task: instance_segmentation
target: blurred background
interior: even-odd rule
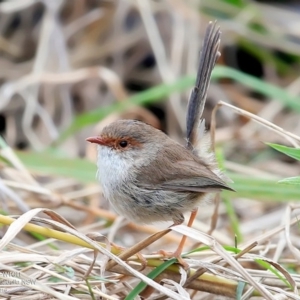
[[[84,139],[95,130],[95,125],[114,112],[114,118],[124,117],[141,119],[169,133],[174,138],[184,137],[185,127],[185,110],[197,67],[203,34],[209,20],[217,20],[222,30],[222,55],[218,65],[225,65],[282,88],[282,92],[297,95],[299,91],[298,77],[300,45],[299,41],[300,5],[297,1],[198,0],[178,1],[107,1],[87,0],[65,1],[0,1],[0,132],[10,146],[20,149],[43,151],[59,139],[59,146],[68,157],[84,156],[87,145]],[[270,99],[267,92],[263,93],[255,85],[249,87],[246,82],[236,82],[235,78],[228,78],[226,71],[216,77],[210,89],[205,114],[208,127],[211,110],[220,99],[260,116],[296,133],[300,131],[298,102],[293,105],[282,99]],[[242,148],[255,146],[252,139],[254,132],[263,141],[270,140],[270,131],[265,136],[261,129],[244,126],[248,121],[237,117],[228,108],[219,112],[217,125],[224,129],[220,138],[231,139],[234,134],[248,143],[239,143]],[[132,96],[153,87],[159,87],[158,92],[142,96],[140,101],[126,101],[143,105],[128,107],[118,105]],[[168,88],[169,84],[178,85],[173,90]]]
[[[84,189],[84,184],[93,182],[95,189],[77,194],[76,199],[86,201],[86,196],[100,192],[95,179],[95,146],[87,143],[86,138],[99,132],[104,125],[120,118],[140,119],[166,132],[175,139],[183,143],[187,101],[194,83],[204,31],[209,21],[217,20],[222,32],[221,56],[214,71],[204,115],[209,129],[212,110],[220,100],[250,112],[295,134],[300,134],[300,81],[299,77],[300,57],[300,5],[298,1],[203,0],[119,0],[112,1],[100,0],[56,0],[50,1],[20,0],[0,1],[0,112],[1,156],[7,160],[2,163],[2,176],[6,181],[7,187],[13,187],[12,181],[29,182],[20,172],[20,165],[11,163],[19,170],[13,170],[7,161],[14,161],[4,150],[8,145],[14,149],[23,166],[40,185],[67,197],[67,192]],[[267,147],[263,142],[270,142],[295,146],[282,136],[237,114],[229,107],[221,107],[217,113],[216,143],[226,160],[224,164],[226,171],[249,176],[236,189],[241,193],[234,196],[255,199],[263,196],[250,193],[258,188],[249,181],[258,177],[275,180],[299,174],[299,165],[296,161]],[[236,203],[235,208],[240,216],[251,220],[251,213],[246,208],[254,203],[250,201]],[[19,193],[30,207],[51,205],[40,198],[36,199]],[[272,186],[263,199],[283,201],[288,199],[284,193],[274,192]],[[260,205],[252,212],[264,214],[271,206]]]

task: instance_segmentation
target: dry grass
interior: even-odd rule
[[[0,130],[6,140],[0,139],[0,193],[2,202],[0,254],[0,298],[27,299],[116,299],[139,297],[154,299],[218,299],[222,296],[239,299],[298,299],[300,260],[299,226],[297,216],[300,196],[299,187],[276,184],[278,179],[299,175],[299,163],[269,149],[263,142],[279,143],[298,148],[300,139],[299,106],[299,44],[289,36],[298,37],[297,24],[300,16],[295,12],[246,1],[244,6],[233,6],[224,1],[150,1],[146,0],[120,1],[77,0],[71,1],[18,1],[0,2]],[[194,77],[183,77],[196,71],[203,31],[209,19],[215,19],[217,14],[222,31],[222,57],[218,64],[226,65],[237,57],[225,53],[226,46],[241,46],[259,59],[263,72],[263,78],[255,80],[240,73],[232,73],[218,65],[213,76],[220,83],[211,85],[205,114],[216,141],[217,155],[238,193],[222,193],[220,205],[206,204],[200,207],[198,219],[192,229],[182,225],[166,230],[168,224],[145,226],[133,224],[115,215],[102,197],[99,185],[95,180],[95,148],[85,143],[85,138],[98,132],[106,124],[118,118],[138,118],[166,131],[175,139],[182,141],[185,124],[185,108]],[[160,254],[152,254],[160,249],[175,249],[183,233],[189,237],[186,249],[195,249],[184,256],[191,269],[186,272],[172,260],[166,262]],[[138,252],[142,253],[147,262],[143,271]],[[294,63],[277,56],[278,49]],[[129,248],[125,252],[107,241]],[[151,87],[155,88],[143,94],[137,92]],[[255,31],[253,24],[264,29]],[[132,291],[140,282],[140,290]],[[16,150],[22,148],[29,152],[23,153]]]

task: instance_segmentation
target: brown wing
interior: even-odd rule
[[[175,164],[175,167],[178,171],[178,175],[177,179],[170,179],[162,183],[161,187],[165,189],[179,191],[207,192],[215,192],[220,190],[225,189],[231,190],[217,175],[208,169],[208,168],[190,161],[180,161]],[[181,174],[183,169],[185,170],[184,174]]]
[[[173,142],[168,146],[162,147],[159,157],[161,157],[163,161],[156,160],[151,164],[141,170],[143,174],[138,180],[137,185],[147,189],[160,189],[176,191],[205,192],[215,192],[223,189],[232,190],[226,183],[210,170],[209,166],[204,163],[201,159],[182,146]],[[181,160],[183,156],[185,159]]]

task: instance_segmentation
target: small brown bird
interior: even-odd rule
[[[209,197],[210,193],[218,192],[223,189],[232,190],[224,181],[216,164],[214,156],[209,150],[208,137],[204,133],[204,120],[200,121],[212,69],[219,54],[218,49],[220,41],[220,32],[215,23],[210,23],[206,33],[196,85],[192,93],[189,103],[187,118],[187,147],[183,146],[171,139],[167,135],[151,126],[136,120],[119,120],[105,127],[99,136],[87,138],[87,141],[98,144],[97,176],[102,185],[104,197],[110,201],[116,212],[132,221],[140,223],[148,223],[172,220],[174,225],[181,224],[184,220],[183,213],[188,212],[193,212],[189,224],[190,226],[196,214],[198,204]],[[171,256],[180,257],[185,237],[176,252]]]

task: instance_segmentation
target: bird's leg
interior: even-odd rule
[[[174,253],[174,257],[178,258],[176,257],[180,256],[181,258],[181,254],[185,243],[187,238],[188,237],[184,235],[182,238],[180,243],[177,249]],[[197,215],[198,210],[197,208],[192,211],[188,222],[187,227],[191,227]]]
[[[188,269],[189,267],[187,263],[183,260],[181,256],[183,248],[187,238],[188,237],[184,235],[182,238],[180,243],[177,249],[173,253],[162,250],[159,251],[159,253],[169,258],[176,258],[180,264],[185,268],[183,269]],[[191,227],[196,217],[198,210],[196,207],[191,213],[187,226],[190,227]],[[181,222],[177,221],[178,222],[174,221],[174,223],[169,227],[182,224],[184,219]]]

